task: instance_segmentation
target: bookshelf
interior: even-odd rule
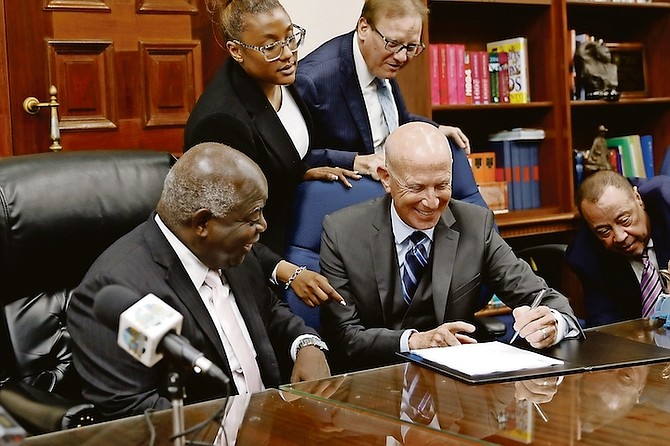
[[[540,146],[541,208],[498,214],[496,219],[502,235],[507,238],[562,233],[577,228],[578,216],[574,201],[573,170],[573,149],[585,150],[590,147],[599,124],[604,124],[610,131],[607,136],[634,134],[652,134],[654,143],[655,162],[657,171],[666,147],[670,146],[670,83],[667,79],[667,71],[670,64],[670,2],[632,3],[617,3],[606,1],[562,0],[504,0],[500,1],[462,0],[429,0],[429,23],[424,28],[424,43],[463,43],[468,51],[485,50],[486,42],[524,35],[528,39],[531,102],[523,104],[431,105],[428,51],[400,72],[399,78],[408,106],[414,112],[431,117],[437,122],[461,127],[470,139],[474,151],[487,151],[489,133],[516,127],[541,128],[545,130],[545,138]],[[645,46],[648,97],[624,98],[617,102],[571,100],[571,80],[569,69],[571,56],[570,29],[594,35],[608,42],[640,42]]]

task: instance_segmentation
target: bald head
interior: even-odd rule
[[[443,164],[443,168],[451,171],[452,157],[450,147],[446,138],[435,126],[422,122],[410,122],[399,127],[388,137],[385,144],[386,164],[390,169],[401,168],[409,163],[413,164],[420,163]]]
[[[385,166],[378,169],[379,176],[387,192],[391,194],[397,214],[406,224],[416,229],[424,230],[434,227],[448,204],[451,196],[452,160],[451,150],[446,138],[435,126],[421,122],[413,122],[400,126],[387,138],[385,146]]]
[[[157,207],[157,212],[166,225],[173,230],[180,225],[187,224],[195,212],[200,209],[208,209],[215,217],[222,217],[228,214],[230,210],[236,207],[252,189],[261,188],[267,196],[267,182],[262,172],[256,163],[244,154],[224,144],[207,142],[199,144],[187,151],[175,164],[166,177],[162,194]]]

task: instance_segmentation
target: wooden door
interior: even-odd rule
[[[135,148],[181,152],[184,124],[203,87],[223,57],[223,50],[215,45],[207,13],[199,0],[3,0],[5,22],[11,142],[11,147],[2,147],[0,155],[5,156],[49,151],[51,143],[49,109],[43,109],[33,116],[25,112],[22,105],[26,97],[34,97],[48,103],[50,85],[56,86],[61,145],[65,151],[86,149]],[[209,64],[203,69],[203,60]]]

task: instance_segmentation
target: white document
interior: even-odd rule
[[[503,372],[537,368],[563,364],[562,360],[552,358],[497,341],[469,344],[464,344],[456,346],[411,350],[411,352],[425,359],[472,376],[489,374],[497,372]]]

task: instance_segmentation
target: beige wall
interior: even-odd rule
[[[280,0],[291,17],[292,21],[307,29],[306,41],[299,54],[303,56],[307,54],[324,42],[334,36],[353,30],[362,8],[363,0]]]

